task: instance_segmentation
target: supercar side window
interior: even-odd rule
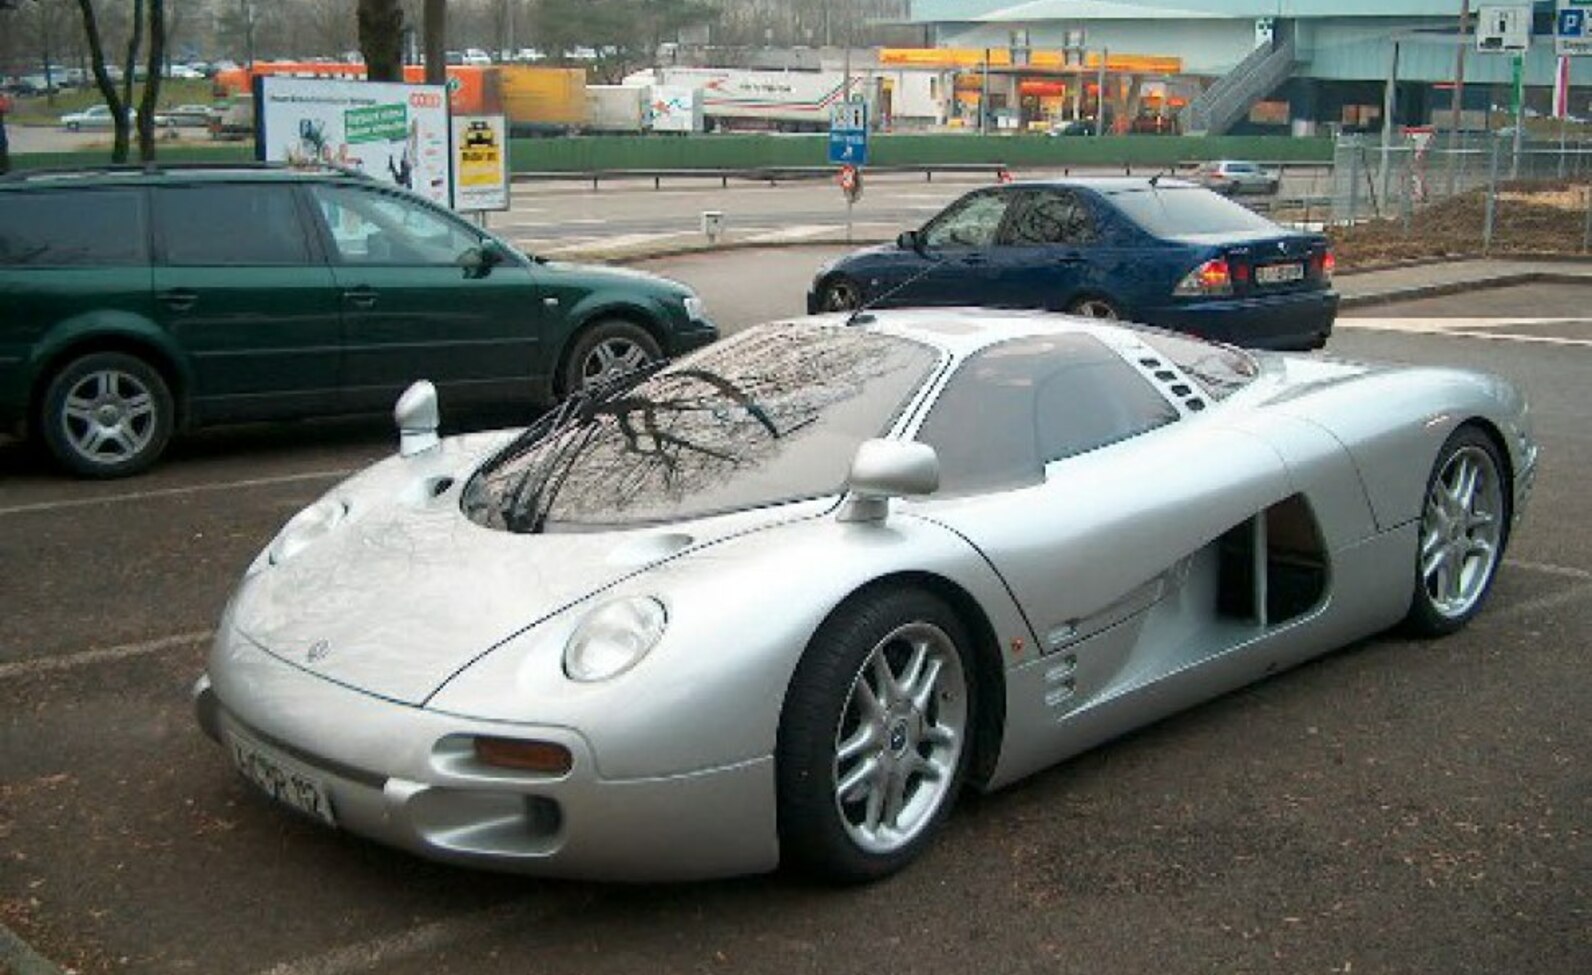
[[[951,495],[1013,489],[1042,481],[1046,464],[1124,440],[1178,419],[1177,409],[1115,352],[1088,334],[1068,333],[1012,339],[983,349],[964,362],[942,392],[918,432],[917,439],[934,447],[940,459],[942,494]]]

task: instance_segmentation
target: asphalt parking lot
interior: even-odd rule
[[[1534,500],[1487,610],[1462,634],[1427,644],[1386,636],[1364,642],[1110,744],[993,796],[967,798],[930,854],[900,876],[866,888],[828,889],[780,875],[684,886],[605,886],[504,877],[436,866],[290,817],[252,794],[193,723],[187,695],[232,582],[285,519],[349,471],[393,450],[387,422],[354,420],[256,426],[211,432],[183,443],[149,476],[109,484],[70,481],[15,442],[0,445],[0,923],[28,944],[0,958],[43,957],[43,970],[296,975],[369,972],[1057,972],[1584,973],[1592,970],[1592,774],[1592,679],[1584,639],[1592,626],[1592,533],[1585,531],[1584,485],[1592,480],[1592,286],[1537,285],[1361,310],[1340,325],[1328,351],[1350,357],[1491,367],[1526,387],[1546,457]],[[797,310],[813,254],[749,251],[655,262],[654,267],[701,285],[726,326]]]

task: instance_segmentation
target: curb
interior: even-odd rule
[[[1471,279],[1422,285],[1415,285],[1356,295],[1341,295],[1339,309],[1359,308],[1432,297],[1439,297],[1475,291],[1535,283],[1573,284],[1592,285],[1592,275],[1579,275],[1548,271],[1532,271],[1511,273]]]
[[[0,970],[15,975],[65,975],[64,970],[37,953],[31,946],[0,922]]]

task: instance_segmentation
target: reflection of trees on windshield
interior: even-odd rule
[[[835,492],[841,488],[857,443],[884,432],[936,359],[930,350],[908,341],[847,328],[772,326],[743,332],[614,396],[599,399],[585,408],[586,420],[555,431],[530,449],[486,470],[470,505],[476,518],[494,526],[525,530],[574,523],[605,525],[677,519]],[[529,520],[520,516],[527,507],[535,513]]]

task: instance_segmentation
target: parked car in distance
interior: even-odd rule
[[[162,110],[161,114],[174,126],[208,128],[219,113],[217,109],[207,105],[195,104],[183,104]]]
[[[979,189],[958,198],[920,229],[903,232],[894,244],[865,248],[819,268],[806,299],[809,312],[875,307],[954,305],[1038,308],[1148,323],[1250,347],[1301,349],[1321,347],[1329,336],[1339,300],[1331,285],[1334,260],[1324,235],[1287,229],[1215,193],[1179,179],[1122,177],[1020,182]]]
[[[94,105],[79,112],[63,114],[60,118],[60,125],[69,131],[78,131],[86,129],[109,129],[114,127],[113,116],[109,107],[105,105]],[[153,119],[157,127],[169,128],[177,124],[175,119],[163,112],[157,112]],[[138,117],[137,109],[130,107],[126,110],[130,126],[136,126]]]
[[[1052,137],[1083,136],[1092,136],[1096,134],[1096,120],[1091,118],[1076,119],[1055,123],[1046,131],[1046,135]]]
[[[0,429],[18,429],[41,440],[64,466],[84,476],[115,477],[147,469],[176,432],[219,423],[386,410],[398,393],[420,375],[431,377],[455,403],[543,405],[599,379],[712,342],[718,334],[692,289],[657,276],[534,259],[448,210],[384,183],[339,171],[308,172],[240,163],[236,168],[185,167],[18,173],[0,180]]]
[[[194,692],[198,723],[234,768],[287,811],[436,860],[521,873],[637,881],[678,880],[789,868],[844,882],[874,880],[906,866],[932,842],[964,787],[992,792],[1128,731],[1394,626],[1426,639],[1457,631],[1482,610],[1532,488],[1538,453],[1521,392],[1500,377],[1454,368],[1407,368],[1236,350],[1153,329],[1028,312],[928,308],[750,327],[636,382],[605,389],[530,428],[437,440],[437,399],[422,384],[399,403],[400,453],[359,472],[289,519],[239,579]],[[1290,688],[1323,708],[1347,706],[1330,680]],[[1196,806],[1222,782],[1179,782],[1178,801]],[[1412,757],[1424,747],[1389,737],[1380,747]],[[1319,748],[1294,734],[1258,747]],[[1451,665],[1420,668],[1432,682],[1455,679]]]
[[[1203,163],[1195,170],[1193,179],[1201,185],[1225,196],[1252,195],[1274,195],[1280,186],[1280,177],[1277,172],[1265,170],[1254,162],[1235,160],[1216,160]]]

